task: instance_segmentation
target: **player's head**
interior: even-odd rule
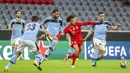
[[[77,19],[78,18],[74,15],[71,15],[67,17],[66,21],[69,22],[70,22],[70,24],[74,25]]]
[[[60,16],[60,13],[58,9],[54,9],[52,12],[53,19],[54,17],[55,19]]]
[[[15,13],[15,14],[17,18],[21,18],[22,12],[19,10],[18,9]]]
[[[98,18],[100,21],[104,21],[104,12],[99,12],[98,14]]]
[[[38,16],[32,16],[32,22],[40,22],[40,20]]]

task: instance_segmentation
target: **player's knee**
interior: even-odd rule
[[[77,48],[75,52],[78,56],[79,53],[79,50]]]
[[[97,45],[93,47],[96,51],[97,50],[99,49],[99,46]]]

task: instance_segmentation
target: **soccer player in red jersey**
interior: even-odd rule
[[[82,38],[81,26],[89,25],[93,25],[99,23],[97,22],[87,22],[89,21],[81,22],[77,22],[77,20],[76,20],[74,15],[71,15],[67,17],[67,22],[69,22],[69,25],[65,28],[63,33],[57,35],[58,39],[60,36],[61,35],[65,35],[63,34],[69,33],[71,40],[71,47],[74,48],[75,52],[71,55],[67,55],[65,59],[66,62],[69,58],[72,58],[72,66],[70,67],[75,68],[75,64],[76,58],[80,55],[82,48],[82,41],[83,43]]]

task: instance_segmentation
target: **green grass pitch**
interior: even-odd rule
[[[40,71],[34,66],[32,64],[33,61],[31,60],[19,60],[10,68],[8,72],[4,72],[3,70],[8,61],[4,60],[0,60],[0,73],[130,73],[130,65],[129,67],[130,60],[127,60],[128,65],[127,68],[124,69],[120,68],[119,64],[120,62],[120,60],[102,60],[97,63],[98,68],[97,66],[97,68],[92,68],[91,65],[91,60],[77,60],[76,64],[74,69],[71,68],[71,61],[69,61],[65,63],[64,62],[63,60],[50,60],[46,61],[41,65],[43,70],[41,71]]]

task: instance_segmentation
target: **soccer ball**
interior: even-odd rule
[[[123,59],[120,63],[120,67],[122,68],[126,68],[127,66],[127,62],[124,60]]]

